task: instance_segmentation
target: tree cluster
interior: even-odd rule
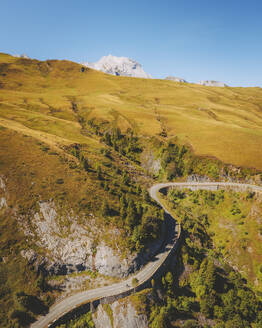
[[[132,131],[128,131],[128,133],[124,134],[122,134],[119,128],[115,128],[110,131],[106,131],[102,137],[102,141],[106,143],[107,145],[111,147],[116,151],[132,160],[136,162],[139,162],[137,155],[137,154],[141,153],[142,149],[142,148],[139,143],[138,137],[134,135]]]
[[[219,328],[233,328],[237,327],[244,328],[262,328],[262,303],[243,277],[229,265],[224,262],[223,257],[214,247],[211,236],[208,232],[209,220],[207,214],[195,216],[191,207],[196,205],[201,206],[201,201],[205,200],[211,207],[218,203],[223,202],[225,192],[221,191],[215,193],[211,191],[193,191],[170,190],[167,195],[178,211],[179,203],[187,199],[187,206],[181,214],[184,236],[184,240],[178,261],[175,268],[164,274],[161,279],[154,280],[152,284],[152,299],[148,313],[150,321],[150,327],[159,328],[165,328],[170,327],[172,322],[180,320],[183,324],[176,327],[200,327],[205,328],[209,327],[208,320],[212,323],[212,327]],[[182,267],[188,274],[180,276]],[[200,323],[198,317],[202,318]]]

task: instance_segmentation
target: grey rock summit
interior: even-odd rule
[[[108,74],[119,76],[123,76],[143,78],[152,78],[150,74],[148,74],[145,72],[140,64],[134,60],[126,57],[118,57],[110,55],[106,56],[103,56],[99,61],[92,63],[86,62],[82,63],[82,65],[101,71]]]
[[[30,59],[30,57],[26,54],[15,54],[14,57],[26,59]]]

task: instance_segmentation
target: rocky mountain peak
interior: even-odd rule
[[[27,54],[15,54],[14,57],[27,59],[31,59],[30,58]]]
[[[150,74],[148,74],[145,72],[140,64],[134,60],[126,57],[118,57],[110,54],[107,56],[103,56],[99,61],[92,63],[87,62],[81,63],[86,66],[103,72],[109,74],[120,76],[124,76],[144,78],[152,78]]]

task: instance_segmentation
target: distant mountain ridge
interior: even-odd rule
[[[221,87],[226,87],[229,86],[225,84],[225,83],[217,81],[211,80],[206,80],[204,81],[199,81],[198,84],[205,86]]]
[[[229,86],[222,82],[211,80],[203,80],[196,83],[197,84],[205,86],[216,87],[225,87]],[[191,83],[186,80],[182,78],[171,76],[169,76],[164,79],[169,80],[174,82],[183,83]]]
[[[177,77],[171,76],[169,76],[164,79],[168,80],[181,83],[187,83],[189,82],[185,80],[185,79]]]
[[[144,71],[142,67],[139,63],[132,59],[125,57],[118,57],[110,55],[106,56],[103,56],[99,61],[92,63],[87,62],[81,63],[85,66],[104,72],[108,74],[119,76],[123,76],[143,78],[152,78],[152,76]]]
[[[14,57],[27,59],[31,59],[30,58],[27,54],[15,54]]]
[[[142,78],[150,79],[153,77],[144,71],[141,64],[134,60],[127,57],[119,57],[109,54],[108,56],[104,56],[96,62],[82,62],[81,64],[88,67],[101,71],[105,73],[118,76],[122,76]],[[218,87],[227,87],[228,85],[223,82],[212,80],[202,80],[195,83],[201,85],[205,86]],[[174,76],[168,76],[164,79],[175,82],[182,83],[193,83],[188,81],[183,78],[178,77]],[[14,57],[27,59],[31,59],[28,55],[24,54],[15,54]]]

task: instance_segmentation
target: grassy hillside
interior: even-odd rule
[[[229,263],[243,275],[254,289],[262,293],[262,268],[261,264],[262,258],[261,238],[262,240],[261,217],[262,200],[261,196],[248,192],[243,193],[230,191],[222,191],[212,192],[203,190],[197,191],[188,191],[190,190],[179,191],[170,189],[168,195],[169,205],[174,213],[174,215],[183,221],[187,219],[197,222],[193,232],[197,238],[200,228],[205,230],[212,238],[213,250],[219,252],[224,260]],[[184,224],[184,229],[189,230],[193,228],[190,224]]]
[[[150,201],[144,186],[150,183],[151,179],[143,175],[143,170],[125,158],[125,161],[115,151],[98,152],[73,144],[72,148],[57,149],[32,137],[13,130],[1,127],[0,132],[0,283],[0,325],[7,327],[16,327],[31,321],[38,313],[34,308],[35,304],[41,300],[44,309],[53,301],[54,297],[59,295],[59,290],[46,285],[40,270],[29,264],[22,255],[22,251],[33,249],[40,256],[50,256],[48,249],[42,247],[38,236],[27,232],[35,230],[34,215],[39,209],[39,203],[51,201],[56,206],[57,216],[56,220],[58,225],[62,227],[59,238],[70,238],[72,226],[76,223],[90,233],[94,241],[94,253],[95,246],[103,241],[113,249],[120,251],[123,257],[132,252],[139,252],[153,239],[159,239],[161,220],[161,214],[158,207]],[[32,304],[27,305],[21,304],[20,296],[32,299]],[[14,320],[18,320],[19,325],[17,326]],[[113,238],[113,232],[117,232]]]
[[[73,238],[69,231],[75,222],[92,234],[94,245],[90,254],[95,255],[97,245],[103,241],[114,250],[119,250],[123,258],[146,249],[150,241],[159,239],[162,211],[150,198],[145,188],[153,184],[155,178],[162,180],[184,179],[191,174],[206,175],[217,181],[221,176],[242,181],[251,178],[260,183],[262,176],[255,169],[262,171],[262,106],[262,91],[258,88],[213,88],[161,80],[150,80],[110,76],[68,61],[49,60],[44,62],[0,54],[0,281],[0,326],[17,327],[32,320],[38,314],[35,308],[36,304],[44,311],[60,293],[49,285],[41,272],[28,264],[20,251],[33,250],[41,256],[49,256],[51,251],[41,246],[39,235],[29,235],[28,230],[36,230],[34,217],[42,201],[55,204],[57,213],[56,219],[63,229],[58,238]],[[214,242],[221,247],[221,253],[227,257],[230,247],[237,246],[240,252],[240,265],[249,267],[246,277],[253,281],[259,271],[260,248],[256,234],[256,225],[248,225],[242,216],[247,216],[253,211],[261,212],[261,205],[241,198],[241,214],[227,217],[227,211],[235,199],[229,197],[224,199],[226,207],[217,207],[209,213],[215,233]],[[242,239],[249,240],[244,246],[256,255],[252,261],[247,262],[242,251]],[[230,240],[230,231],[236,232],[240,238]],[[231,220],[229,231],[223,228]],[[241,170],[233,166],[244,166]],[[244,167],[255,167],[251,171]]]
[[[43,62],[29,59],[15,58],[1,53],[0,58],[0,124],[33,136],[52,144],[67,144],[73,142],[85,143],[94,148],[101,147],[91,135],[88,130],[83,133],[87,121],[93,118],[99,121],[108,121],[124,130],[130,128],[140,135],[149,136],[155,136],[160,134],[166,139],[176,136],[183,142],[191,146],[197,154],[214,156],[228,163],[262,169],[262,112],[262,88],[226,88],[206,87],[197,85],[176,83],[170,81],[141,79],[111,76],[89,69],[81,70],[81,65],[67,61],[61,61],[51,60]]]

